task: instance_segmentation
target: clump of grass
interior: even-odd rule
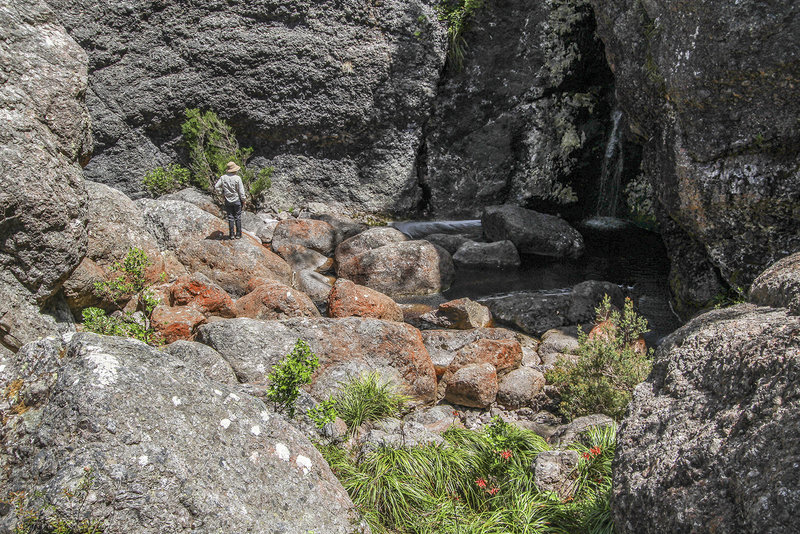
[[[538,491],[530,467],[539,453],[549,448],[542,438],[532,432],[495,419],[492,424],[479,431],[453,428],[445,432],[445,444],[398,448],[382,447],[359,458],[334,445],[319,446],[321,452],[375,533],[415,534],[432,533],[475,534],[479,533],[518,534],[581,532],[602,533],[613,531],[608,504],[611,470],[610,461],[614,454],[616,433],[613,428],[589,430],[582,443],[572,446],[583,455],[578,467],[573,497],[562,502],[555,493]]]
[[[398,392],[396,387],[390,382],[384,381],[377,372],[368,372],[352,378],[340,385],[339,389],[331,398],[336,414],[343,419],[350,429],[354,430],[366,421],[376,421],[400,413],[410,399],[405,395]]]
[[[469,27],[469,23],[473,14],[484,5],[484,0],[441,0],[437,6],[437,11],[439,20],[446,23],[449,43],[448,54],[451,61],[457,69],[462,69],[464,57],[467,45],[464,35]]]

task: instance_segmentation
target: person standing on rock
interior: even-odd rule
[[[241,168],[234,162],[232,161],[227,163],[225,174],[219,178],[214,187],[216,192],[223,195],[225,203],[225,209],[229,226],[229,239],[241,239],[242,234],[241,225],[241,215],[245,202],[245,191],[241,177],[237,173]]]

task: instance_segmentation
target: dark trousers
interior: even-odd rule
[[[237,237],[241,237],[242,233],[241,226],[241,221],[242,205],[240,201],[232,202],[225,201],[225,209],[229,226],[229,238]]]

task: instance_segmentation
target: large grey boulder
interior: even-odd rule
[[[58,290],[86,253],[86,193],[79,161],[85,161],[92,148],[88,113],[84,104],[84,96],[87,86],[86,55],[58,23],[53,13],[44,2],[32,0],[4,1],[0,4],[0,62],[3,71],[0,93],[0,174],[2,182],[0,189],[0,272],[0,342],[15,350],[23,344],[56,330],[53,319],[41,314],[41,308]]]
[[[589,280],[566,290],[522,291],[509,294],[481,299],[480,302],[488,307],[497,321],[514,325],[529,334],[539,336],[553,328],[590,322],[595,319],[595,308],[601,301],[604,295],[609,295],[613,305],[622,308],[624,301],[624,294],[618,285],[608,282]]]
[[[301,205],[306,199],[376,211],[414,210],[422,197],[415,170],[420,144],[445,58],[446,36],[432,0],[392,0],[383,2],[378,10],[370,3],[332,0],[284,3],[240,1],[185,4],[143,3],[133,6],[121,0],[111,2],[98,11],[93,0],[51,0],[60,17],[76,40],[90,52],[90,90],[87,96],[97,142],[96,154],[86,169],[88,177],[132,192],[141,190],[141,177],[151,168],[173,161],[182,150],[178,142],[185,107],[213,109],[230,122],[244,146],[253,146],[255,167],[275,166],[268,195],[270,203],[284,208]]]
[[[12,379],[24,380],[20,398],[29,409],[22,415],[12,415],[3,427],[0,484],[7,491],[41,492],[58,509],[69,514],[72,503],[65,493],[74,490],[90,468],[93,479],[83,508],[105,524],[104,532],[153,534],[167,532],[280,532],[302,534],[309,532],[352,533],[357,519],[349,497],[314,446],[281,416],[271,413],[262,401],[230,385],[212,381],[180,359],[133,340],[77,333],[66,345],[51,339],[23,347],[13,367],[0,373],[0,387]],[[9,532],[14,521],[13,507],[0,508],[0,531]]]
[[[397,242],[371,249],[351,257],[344,263],[340,263],[337,272],[338,276],[383,293],[391,297],[439,293],[447,289],[454,281],[455,269],[451,256],[447,251],[426,241],[418,240]]]
[[[578,258],[583,252],[584,247],[582,235],[562,219],[558,217],[529,210],[518,206],[508,205],[492,206],[485,208],[481,219],[486,237],[491,241],[511,241],[516,247],[520,253],[554,257],[565,257]]]
[[[717,532],[767,532],[779,534],[797,532],[796,510],[800,509],[800,476],[796,467],[800,449],[800,385],[800,318],[781,310],[741,305],[704,314],[672,334],[656,351],[653,369],[647,381],[637,387],[619,433],[613,480],[613,513],[618,531],[628,533],[704,531],[712,525]]]
[[[453,261],[456,267],[470,269],[482,269],[493,270],[514,269],[520,267],[521,261],[514,243],[508,240],[489,243],[481,243],[469,241],[462,244],[453,255]]]
[[[749,299],[753,303],[764,306],[789,308],[793,314],[800,315],[800,253],[796,253],[778,261],[758,276],[750,288]]]
[[[643,174],[663,212],[683,229],[686,239],[694,240],[729,285],[748,286],[761,271],[782,256],[800,250],[800,220],[796,214],[800,196],[800,175],[798,171],[800,102],[795,81],[800,74],[796,58],[800,47],[800,21],[795,0],[777,0],[766,5],[756,0],[741,0],[733,3],[690,0],[680,3],[627,0],[614,1],[590,0],[597,14],[597,30],[615,74],[616,96],[630,123],[630,129],[643,146]]]
[[[435,398],[436,380],[433,365],[419,332],[407,324],[368,318],[347,317],[338,319],[318,318],[297,318],[278,321],[264,321],[241,318],[202,325],[198,329],[196,339],[218,351],[231,365],[241,381],[261,385],[265,384],[273,366],[283,360],[299,338],[305,340],[319,359],[320,367],[315,373],[308,392],[317,399],[327,398],[343,380],[366,371],[375,371],[420,401],[431,401]]]

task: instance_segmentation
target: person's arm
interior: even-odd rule
[[[222,177],[220,177],[213,187],[214,191],[218,194],[221,194],[222,192]]]
[[[239,177],[237,185],[237,188],[242,207],[244,207],[246,201],[246,197],[242,179]]]

